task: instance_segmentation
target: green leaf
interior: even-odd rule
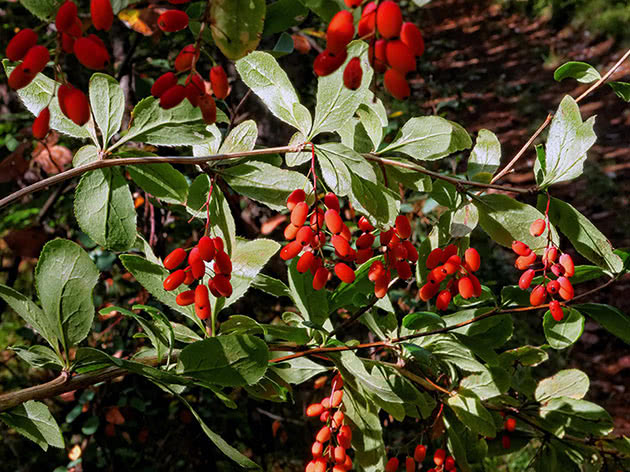
[[[376,225],[380,227],[390,227],[394,225],[395,219],[400,214],[400,202],[397,194],[380,184],[364,179],[352,174],[352,190],[349,196],[356,210],[368,217],[372,221],[376,222]]]
[[[64,440],[58,425],[45,404],[34,400],[30,400],[6,412],[0,413],[0,419],[9,426],[40,446],[44,451],[48,451],[48,446],[59,448],[65,448]]]
[[[125,108],[125,102],[122,88],[118,82],[113,77],[100,73],[96,73],[92,75],[89,84],[89,89],[90,103],[94,118],[101,132],[103,140],[103,149],[106,149],[109,141],[120,129]]]
[[[348,55],[345,64],[355,57],[360,57],[363,74],[361,86],[356,90],[351,90],[344,86],[343,80],[344,64],[333,73],[318,79],[317,101],[313,128],[310,136],[310,140],[317,135],[326,132],[339,132],[354,115],[360,105],[366,101],[371,94],[369,87],[373,74],[373,70],[369,64],[367,57],[368,44],[361,41],[354,41],[348,45]]]
[[[59,7],[62,2],[59,0],[20,0],[20,3],[32,14],[37,17],[41,20],[48,22],[52,20]]]
[[[252,385],[262,378],[268,367],[269,351],[265,342],[258,338],[252,336],[230,334],[207,339],[190,344],[182,350],[178,359],[178,373],[186,375],[213,384],[224,386],[235,386]]]
[[[544,219],[544,215],[532,206],[522,203],[506,195],[496,194],[488,194],[474,199],[473,203],[479,211],[479,224],[486,233],[496,242],[503,246],[510,248],[514,240],[521,241],[528,245],[536,253],[540,254],[544,251],[548,229],[539,237],[533,237],[529,232],[529,226],[535,219]],[[552,227],[552,242],[559,243],[557,232]]]
[[[252,283],[252,287],[262,291],[273,296],[278,297],[286,296],[287,297],[291,297],[291,293],[289,288],[283,282],[279,280],[262,273],[258,273]]]
[[[312,286],[312,277],[308,270],[305,274],[301,274],[296,270],[297,262],[297,257],[291,263],[288,269],[288,279],[292,298],[297,308],[304,318],[319,326],[323,325],[328,318],[329,314],[328,301],[327,296],[324,290],[315,291]]]
[[[463,237],[471,233],[477,226],[479,219],[479,214],[476,206],[470,203],[469,203],[456,210],[453,214],[450,225],[450,235],[454,238],[458,238]]]
[[[299,2],[292,0],[278,0],[268,5],[264,24],[263,37],[269,36],[289,30],[292,26],[296,26],[305,20],[308,14],[308,9]]]
[[[350,172],[362,178],[372,182],[376,180],[376,176],[373,168],[365,158],[352,149],[340,143],[327,143],[316,147],[316,154],[319,159],[323,155],[331,162],[332,167],[346,166]],[[349,184],[345,183],[344,187]]]
[[[249,161],[235,166],[222,169],[221,174],[227,183],[237,192],[260,202],[277,211],[286,208],[286,201],[291,192],[297,188],[303,188],[308,195],[312,188],[307,178],[298,172],[282,169],[268,163],[257,161]]]
[[[136,214],[131,193],[128,184],[116,168],[106,168],[87,172],[81,179],[75,193],[74,212],[80,227],[93,241],[107,249],[115,251],[125,251],[132,246],[136,238]]]
[[[256,122],[252,120],[246,120],[231,130],[229,134],[227,135],[218,152],[220,154],[224,154],[241,152],[245,152],[253,150],[258,136],[258,131]]]
[[[81,430],[82,434],[88,436],[93,434],[97,431],[100,424],[99,418],[95,416],[92,416],[85,421],[82,426]]]
[[[92,139],[95,145],[99,145],[94,128],[94,122],[91,120],[83,126],[78,126],[63,114],[59,107],[58,100],[53,97],[57,89],[61,84],[49,78],[45,74],[41,73],[34,78],[30,84],[16,92],[24,105],[33,115],[37,116],[41,110],[48,106],[50,111],[50,128],[72,137],[82,139]],[[3,63],[7,77],[14,68],[8,59],[4,59]],[[39,0],[31,0],[31,2],[39,2]]]
[[[600,73],[591,65],[583,62],[570,61],[557,68],[554,73],[554,79],[559,82],[567,78],[573,78],[582,83],[590,83],[600,79],[601,77]]]
[[[616,95],[620,98],[627,102],[630,102],[630,83],[624,82],[607,82],[613,90]]]
[[[280,248],[280,244],[274,241],[265,239],[255,239],[257,240],[247,241],[238,240],[232,254],[232,264],[233,268],[231,282],[233,288],[233,292],[231,296],[225,300],[223,307],[228,307],[242,297],[252,284],[259,273],[269,260]]]
[[[482,404],[478,396],[466,389],[460,389],[457,394],[448,398],[447,403],[452,409],[463,424],[473,432],[492,438],[496,436],[496,429],[492,416]]]
[[[299,103],[299,99],[286,73],[270,54],[258,50],[235,62],[236,67],[242,79],[265,104],[276,117],[301,131],[304,136],[308,135],[311,128],[311,116],[307,109]]]
[[[506,368],[518,363],[524,366],[536,366],[546,361],[549,357],[546,351],[538,347],[526,345],[517,348],[505,351],[499,355],[499,362]]]
[[[96,267],[86,252],[74,242],[62,239],[56,239],[47,243],[41,252],[35,272],[35,280],[38,294],[45,314],[56,326],[56,335],[58,339],[64,340],[63,345],[66,350],[82,341],[88,334],[91,328],[94,315],[94,304],[92,298],[92,293],[100,274]]]
[[[443,318],[435,313],[429,312],[415,312],[405,316],[402,321],[402,325],[406,328],[412,330],[420,330],[424,328],[428,328],[431,330],[441,328],[446,326]]]
[[[327,368],[305,357],[293,359],[279,363],[273,363],[271,369],[287,383],[299,385],[316,376],[327,372]],[[276,351],[272,353],[272,358],[275,358],[290,354],[287,352]]]
[[[298,1],[307,7],[320,17],[323,20],[328,23],[337,12],[339,12],[342,7],[339,1],[331,0],[300,0]]]
[[[186,100],[176,107],[167,110],[159,107],[159,101],[153,97],[149,97],[142,100],[133,108],[131,126],[126,135],[109,148],[110,151],[129,141],[142,142],[149,144],[163,146],[182,146],[199,145],[213,137],[203,120],[200,109],[194,107]],[[227,118],[223,112],[217,109],[217,122],[227,122]]]
[[[597,138],[593,130],[595,116],[583,123],[579,107],[573,98],[567,95],[562,101],[552,121],[545,149],[546,153],[546,166],[543,173],[544,177],[543,181],[538,183],[542,189],[556,183],[570,180],[579,176],[583,171],[583,163],[586,158],[586,152],[595,142]],[[538,161],[535,161],[534,172],[537,176]]]
[[[384,132],[383,129],[387,124],[386,119],[384,125],[380,113],[383,106],[381,101],[378,98],[376,104],[369,103],[369,104],[364,103],[360,105],[356,112],[360,122],[369,138],[372,144],[372,150],[377,150],[382,141]]]
[[[58,350],[58,341],[59,341],[57,324],[54,320],[45,315],[41,308],[32,301],[19,292],[7,286],[0,284],[0,297],[22,318],[38,333],[48,342],[53,349]]]
[[[498,396],[507,391],[510,385],[510,375],[502,368],[495,367],[487,371],[478,374],[474,374],[464,378],[460,384],[460,388],[466,389],[472,392],[479,397],[479,399],[484,401]]]
[[[540,413],[541,417],[553,424],[579,431],[579,432],[597,435],[605,435],[610,433],[613,429],[613,421],[609,414],[600,406],[590,402],[583,400],[565,397],[556,397],[540,407]]]
[[[464,371],[473,373],[482,372],[487,370],[475,357],[472,351],[453,336],[449,334],[439,334],[441,335],[428,336],[424,338],[420,338],[420,346],[427,350],[438,360],[450,366],[451,368],[456,367]]]
[[[192,306],[184,307],[177,304],[175,300],[177,295],[188,288],[181,286],[177,289],[172,291],[166,291],[163,287],[163,283],[169,273],[166,269],[159,265],[151,262],[137,255],[126,254],[119,257],[123,265],[147,291],[155,297],[161,302],[190,319],[203,330],[204,325],[195,314]]]
[[[481,180],[489,182],[492,176],[499,167],[501,158],[501,145],[495,134],[490,131],[485,129],[481,129],[478,134],[476,143],[469,157],[467,171],[468,175],[474,180]]]
[[[20,346],[12,346],[11,348],[20,358],[28,363],[32,366],[38,368],[49,368],[59,370],[64,367],[63,359],[62,359],[49,347],[42,345],[35,345],[30,347]]]
[[[582,399],[588,391],[590,384],[588,375],[577,369],[562,370],[550,377],[544,379],[539,382],[535,392],[535,400],[541,403],[545,403],[554,398],[561,397],[568,397],[578,399]]]
[[[309,341],[310,337],[306,328],[287,325],[281,322],[270,324],[262,324],[247,316],[239,315],[232,315],[229,319],[221,323],[220,328],[222,334],[238,334],[261,335],[267,336],[301,344],[305,344]],[[275,353],[273,357],[279,357]]]
[[[592,303],[588,303],[575,306],[575,309],[589,316],[599,323],[602,327],[628,344],[630,344],[630,318],[615,307],[608,305]]]
[[[75,154],[73,158],[73,167],[77,167],[91,163],[97,161],[99,158],[99,150],[96,146],[92,145],[87,145],[80,148]]]
[[[188,194],[188,184],[185,176],[174,168],[171,164],[165,163],[154,163],[156,164],[126,166],[126,169],[135,183],[145,191],[155,197],[167,203],[182,204],[186,202]]]
[[[549,311],[545,313],[543,321],[543,328],[546,339],[549,345],[556,350],[564,349],[575,343],[581,337],[584,327],[584,317],[576,309],[570,308],[568,315],[565,310],[565,315],[562,321],[558,322],[554,320]]]
[[[442,158],[454,152],[469,148],[472,144],[470,137],[462,128],[443,118],[435,116],[414,117],[405,123],[392,143],[377,153],[381,155],[393,152],[401,152],[417,160],[434,160]]]
[[[291,152],[285,154],[285,160],[286,164],[290,167],[294,167],[302,164],[309,161],[312,157],[311,150],[311,146],[307,146],[305,150],[298,152]],[[290,138],[288,145],[291,146],[299,145],[307,141],[306,136],[302,133],[298,131]]]
[[[589,220],[571,205],[558,199],[551,197],[549,219],[552,224],[556,225],[559,229],[569,240],[578,253],[595,264],[614,274],[620,273],[623,269],[623,263],[620,257],[614,253],[609,241]],[[546,197],[539,196],[538,205],[539,209],[546,204]]]
[[[211,5],[210,13],[211,17],[210,27],[214,41],[224,55],[229,59],[235,61],[250,52],[255,50],[259,43],[263,30],[266,8],[266,0],[214,0]]]

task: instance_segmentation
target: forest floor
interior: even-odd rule
[[[557,31],[546,18],[531,18],[505,11],[490,1],[435,0],[423,9],[424,34],[428,44],[445,50],[441,57],[432,59],[432,76],[415,79],[414,94],[425,94],[425,114],[443,113],[460,123],[473,135],[483,127],[496,133],[502,145],[504,163],[508,161],[528,139],[549,113],[554,111],[565,94],[576,97],[588,87],[571,79],[558,83],[553,80],[554,69],[566,61],[585,61],[604,72],[614,64],[625,51],[624,45],[616,40],[567,27]],[[584,175],[576,181],[554,187],[551,193],[570,202],[593,221],[610,240],[614,247],[630,247],[630,106],[615,96],[610,87],[601,87],[581,103],[583,119],[597,114],[595,129],[598,140],[589,153]],[[569,354],[568,367],[580,368],[591,377],[590,398],[604,406],[614,416],[617,433],[630,434],[630,347],[612,336],[593,322],[587,321],[584,334]],[[630,315],[630,278],[626,278],[596,295],[594,302],[609,303]],[[523,186],[534,185],[532,167],[535,155],[533,148],[524,155],[514,172],[505,177],[504,181]],[[630,65],[626,62],[613,76],[614,80],[629,81]],[[445,84],[452,88],[445,91]]]

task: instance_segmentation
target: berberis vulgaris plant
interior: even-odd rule
[[[184,403],[217,448],[245,470],[261,467],[211,429],[186,398],[186,392],[200,389],[232,408],[235,388],[261,401],[296,402],[313,434],[301,457],[306,471],[484,471],[484,460],[534,445],[530,466],[539,471],[630,470],[630,439],[612,436],[613,422],[606,410],[586,399],[590,378],[577,368],[542,376],[539,368],[553,351],[565,350],[579,339],[588,318],[630,344],[630,318],[614,307],[591,302],[591,295],[627,273],[630,253],[613,248],[599,229],[571,205],[553,196],[555,185],[578,178],[595,139],[594,116],[584,121],[578,104],[609,79],[630,51],[603,77],[587,63],[566,63],[554,76],[595,83],[580,97],[564,96],[557,110],[501,171],[501,144],[490,130],[480,130],[474,141],[462,126],[438,116],[415,116],[391,133],[386,109],[380,99],[382,74],[385,88],[399,100],[410,95],[406,77],[425,48],[421,33],[393,1],[295,2],[300,18],[262,0],[189,2],[178,0],[162,6],[156,21],[167,42],[175,32],[191,43],[164,59],[146,98],[129,104],[111,59],[107,31],[125,15],[126,1],[92,0],[90,9],[70,1],[22,2],[42,23],[40,28],[19,30],[8,45],[3,63],[10,85],[35,118],[32,137],[43,141],[52,130],[85,143],[75,151],[72,168],[24,187],[0,200],[4,212],[42,190],[73,180],[74,215],[79,229],[101,248],[115,254],[128,279],[150,294],[146,305],[114,306],[106,299],[98,302],[101,316],[113,312],[136,322],[143,339],[143,349],[121,355],[86,345],[95,317],[94,287],[102,283],[99,269],[84,244],[58,237],[44,245],[34,272],[36,297],[0,284],[0,296],[37,335],[32,345],[12,348],[26,364],[59,373],[53,381],[0,395],[0,420],[42,447],[64,447],[64,437],[44,400],[130,373],[141,376]],[[310,59],[318,76],[315,109],[306,108],[276,57],[286,53],[287,33],[310,11],[325,19],[320,36],[311,30],[295,36],[303,54],[316,41],[323,52]],[[238,113],[224,101],[237,80],[259,98],[273,116],[295,130],[290,142],[275,148],[257,147],[257,122],[233,122]],[[243,197],[283,215],[284,240],[239,238],[228,196]],[[484,260],[470,242],[473,231],[492,240],[496,251],[517,255],[512,279],[499,293],[482,277]],[[288,307],[279,322],[268,324],[229,309],[249,291],[264,291]],[[497,184],[523,155],[535,155],[533,189]],[[514,321],[521,317],[535,319],[547,342],[542,346],[512,344]],[[190,237],[174,240],[166,227],[136,227],[140,210],[169,215],[167,225],[190,224]],[[467,158],[466,174],[454,174],[444,166],[423,167],[449,155]],[[95,70],[85,91],[79,87],[68,64]],[[384,441],[384,427],[401,421],[404,440],[391,445]],[[256,50],[263,35],[283,34],[272,52]],[[424,215],[408,202],[429,197],[435,204]],[[267,265],[273,257],[287,271],[272,277]],[[216,62],[235,61],[231,78]],[[617,82],[612,87],[623,97],[630,85]],[[393,292],[406,294],[405,303],[392,303]],[[139,189],[146,198],[134,204],[133,193]],[[547,127],[545,143],[532,146]],[[302,384],[307,397],[291,395]],[[590,281],[596,288],[586,291],[579,286]],[[134,110],[123,128],[127,107]]]

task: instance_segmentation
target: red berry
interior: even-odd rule
[[[531,253],[527,256],[520,256],[516,259],[515,263],[515,267],[519,270],[525,270],[531,266],[535,262],[537,257],[535,253],[533,252],[529,252]]]
[[[78,17],[77,14],[78,10],[76,4],[69,0],[68,0],[62,4],[58,10],[55,21],[56,28],[59,33],[67,32],[71,29],[75,21]]]
[[[178,55],[175,60],[175,69],[179,72],[185,71],[191,69],[192,63],[197,61],[199,57],[200,53],[193,44],[185,46]]]
[[[336,234],[331,238],[331,242],[336,251],[338,252],[341,257],[347,257],[351,252],[351,248],[347,240],[341,236]]]
[[[565,271],[564,267],[562,265],[558,264],[553,264],[551,267],[551,269],[552,273],[558,277],[564,275]]]
[[[102,70],[109,64],[110,58],[108,51],[92,38],[90,37],[81,37],[74,42],[73,51],[78,61],[87,68],[95,70]]]
[[[571,277],[575,274],[575,269],[573,261],[570,255],[568,254],[562,254],[559,259],[559,263],[564,269],[564,274],[565,276],[570,278]]]
[[[523,273],[519,279],[519,287],[524,290],[528,288],[529,288],[533,279],[535,275],[535,271],[532,269],[528,269]]]
[[[431,299],[439,290],[439,284],[432,283],[428,282],[430,283],[425,284],[420,290],[419,294],[421,299],[426,302],[427,301]]]
[[[151,92],[152,96],[156,98],[160,98],[167,90],[171,88],[177,84],[177,79],[176,75],[172,72],[168,72],[158,77],[151,88]]]
[[[536,219],[530,226],[530,227],[529,231],[532,236],[537,237],[543,234],[545,230],[546,226],[545,220],[541,219]]]
[[[72,88],[63,95],[61,94],[61,86],[58,95],[62,112],[77,125],[81,126],[88,122],[90,118],[90,109],[88,100],[86,96],[80,89]],[[63,104],[62,101],[62,96],[63,98]]]
[[[232,295],[233,289],[231,284],[228,278],[223,274],[216,274],[213,279],[215,289],[224,297],[229,297]]]
[[[205,285],[201,284],[196,287],[195,292],[195,312],[198,317],[202,320],[209,318],[211,314],[211,306],[210,306],[208,289]]]
[[[376,72],[382,73],[387,70],[387,40],[383,39],[379,39],[369,46],[368,53],[368,60]]]
[[[336,71],[345,61],[347,57],[347,51],[345,50],[335,54],[328,50],[325,50],[317,56],[314,62],[313,67],[315,74],[321,77],[329,75]]]
[[[530,304],[533,306],[538,306],[543,304],[546,299],[547,293],[544,285],[537,285],[533,290],[530,295]]]
[[[446,457],[446,451],[440,448],[435,451],[433,459],[436,466],[439,466],[443,464]]]
[[[415,461],[420,463],[423,462],[426,456],[426,446],[422,445],[417,445],[414,451],[414,457]]]
[[[476,298],[482,295],[482,288],[480,283],[478,279],[475,275],[471,274],[470,273],[469,277],[473,285],[473,297]]]
[[[395,220],[395,229],[397,234],[400,239],[407,239],[410,237],[412,230],[409,220],[405,215],[398,215]]]
[[[327,228],[334,234],[338,234],[342,232],[343,228],[343,222],[337,210],[330,209],[325,212],[324,218]]]
[[[442,261],[444,257],[444,251],[440,248],[435,248],[429,254],[426,261],[426,265],[428,269],[433,269],[437,267]]]
[[[358,249],[362,249],[371,248],[375,240],[375,238],[373,234],[369,233],[362,233],[356,241],[356,246]]]
[[[333,453],[334,460],[337,464],[341,464],[345,462],[346,458],[346,451],[343,447],[339,446],[338,446],[334,448]]]
[[[305,273],[311,266],[315,257],[312,252],[305,252],[299,259],[296,268],[299,273]]]
[[[461,298],[467,299],[473,297],[474,293],[474,288],[473,283],[470,277],[461,277],[458,282],[458,288],[459,294],[463,297]]]
[[[391,228],[386,231],[381,231],[380,236],[380,243],[383,247],[384,246],[389,244],[394,234],[394,230],[395,229]]]
[[[328,279],[329,275],[329,271],[323,267],[319,267],[315,273],[313,280],[313,286],[314,290],[321,290],[325,285]]]
[[[512,249],[517,255],[526,257],[530,255],[532,251],[531,250],[526,244],[520,241],[513,241],[512,244]]]
[[[202,113],[202,117],[205,123],[209,125],[216,123],[217,112],[216,103],[212,96],[208,94],[203,94],[199,99],[198,105]]]
[[[445,459],[444,465],[444,469],[449,472],[455,470],[455,461],[453,457],[449,456]]]
[[[363,0],[344,0],[345,3],[347,7],[351,8],[355,8],[361,5],[361,4]]]
[[[217,99],[225,99],[229,92],[229,88],[228,79],[225,71],[223,67],[218,65],[211,68],[209,76],[212,88],[214,94]]]
[[[187,256],[186,251],[182,248],[177,248],[170,253],[164,260],[163,264],[166,269],[172,270],[178,267],[185,260]]]
[[[48,50],[45,46],[37,45],[29,49],[24,58],[22,65],[25,73],[34,76],[43,70],[50,59],[50,55]]]
[[[323,426],[318,432],[316,435],[316,440],[319,442],[324,443],[330,440],[331,436],[331,431],[329,427],[327,426]]]
[[[393,457],[391,458],[390,458],[386,464],[385,468],[385,472],[395,472],[398,470],[399,466],[399,461],[397,458]]]
[[[382,262],[376,259],[371,265],[368,271],[368,279],[373,282],[374,282],[379,278],[383,276],[385,272],[385,268]]]
[[[444,290],[439,293],[439,294],[436,300],[436,308],[443,311],[447,309],[452,297],[450,291],[448,290]]]
[[[505,422],[504,426],[506,431],[511,432],[512,432],[515,430],[516,426],[516,419],[511,417],[508,417]]]
[[[375,32],[376,28],[376,3],[373,1],[367,4],[362,11],[362,15],[359,21],[358,26],[358,34],[360,38],[365,39],[372,36]]]
[[[309,405],[306,410],[306,414],[309,418],[310,417],[320,416],[321,414],[324,410],[323,406],[319,403],[315,403],[310,405]]]
[[[176,299],[176,303],[180,306],[188,306],[194,303],[195,299],[195,291],[193,290],[187,290],[177,295]]]
[[[378,298],[382,298],[386,295],[391,281],[391,277],[389,272],[384,272],[380,277],[375,280],[375,296]]]
[[[290,223],[285,227],[284,232],[284,236],[286,240],[290,241],[294,239],[295,239],[296,235],[300,228]]]
[[[314,236],[313,231],[309,226],[302,226],[298,231],[296,235],[296,241],[302,246],[306,246],[311,244],[313,240]]]
[[[355,273],[346,263],[340,262],[335,265],[334,270],[335,273],[340,280],[345,283],[350,284],[355,281]]]
[[[375,229],[373,226],[365,216],[361,216],[358,221],[358,226],[361,231],[365,232],[369,232],[374,230]]]
[[[330,405],[332,408],[336,408],[340,406],[342,402],[343,398],[343,391],[341,390],[335,390],[333,393],[331,398]]]
[[[563,310],[560,304],[557,300],[552,300],[549,304],[549,309],[554,320],[558,322],[562,321],[564,314]]]
[[[414,55],[419,57],[423,55],[425,49],[425,45],[423,37],[420,31],[416,25],[410,22],[404,22],[401,28],[400,38],[403,43],[411,50]]]
[[[408,472],[415,472],[416,470],[416,465],[415,460],[411,457],[407,457],[405,463],[405,471]]]
[[[410,88],[408,83],[404,76],[399,72],[393,68],[386,71],[384,77],[384,81],[385,87],[391,95],[395,98],[399,100],[403,100],[410,96]]]
[[[409,264],[406,260],[401,260],[403,261],[398,261],[395,263],[395,267],[398,274],[398,277],[403,280],[408,280],[413,276],[411,268]]]
[[[184,271],[180,269],[174,272],[167,277],[164,281],[163,286],[166,291],[170,291],[174,290],[180,286],[184,281],[186,275]]]
[[[22,60],[30,49],[36,45],[37,41],[37,35],[31,28],[25,28],[16,33],[8,44],[6,50],[6,56],[12,61],[17,61]]]
[[[387,39],[395,37],[399,35],[402,25],[402,13],[399,6],[393,1],[388,0],[379,4],[377,12],[376,21],[377,28],[381,36]]]
[[[213,238],[213,241],[216,251],[224,251],[224,243],[222,238],[220,237],[217,237]]]
[[[360,87],[362,79],[363,73],[360,60],[358,57],[354,57],[349,61],[344,70],[343,79],[345,87],[351,90],[356,90]]]
[[[309,221],[312,231],[318,231],[323,228],[324,224],[324,212],[321,208],[317,208],[311,215]]]
[[[110,0],[91,0],[91,16],[94,27],[99,30],[109,31],[112,25],[114,17],[113,11]]]
[[[479,254],[477,250],[473,248],[468,248],[465,252],[464,256],[465,262],[469,265],[471,272],[476,272],[480,267],[480,258]]]
[[[176,84],[165,91],[160,97],[160,107],[164,109],[170,109],[175,107],[181,103],[186,97],[186,87],[182,85]]]
[[[199,106],[199,102],[202,97],[206,95],[205,88],[205,84],[203,80],[199,74],[193,73],[187,78],[185,83],[186,91],[186,97],[189,101],[193,107]]]
[[[567,301],[573,299],[574,295],[574,289],[571,283],[567,277],[563,276],[557,278],[557,280],[560,286],[559,293],[560,297]]]
[[[314,459],[321,458],[323,453],[324,449],[324,448],[323,444],[317,441],[315,441],[312,446],[311,451]]]
[[[179,10],[167,10],[158,17],[157,24],[160,29],[165,32],[175,32],[180,31],[187,28],[189,22],[189,18],[187,14],[183,11]]]
[[[550,248],[546,248],[541,260],[547,269],[549,267],[554,263],[557,258],[558,252],[556,248],[554,247],[548,247]]]
[[[415,57],[411,50],[400,39],[388,41],[386,48],[386,54],[387,62],[390,66],[398,71],[403,75],[416,69],[416,62]]]
[[[209,262],[213,259],[216,251],[213,243],[210,237],[204,235],[199,241],[197,246],[198,248],[200,257],[205,261]]]
[[[304,202],[298,202],[295,206],[291,212],[291,222],[294,226],[301,227],[305,222],[307,218],[309,209],[308,205]]]
[[[407,257],[406,257],[409,262],[414,263],[417,261],[419,256],[417,251],[414,246],[410,241],[406,240],[405,240],[401,242],[404,247],[405,248],[407,253]]]
[[[328,26],[326,36],[326,49],[335,54],[340,53],[345,50],[347,45],[352,39],[355,33],[352,14],[346,10],[341,10],[332,18]]]
[[[216,240],[220,238],[215,238],[215,248],[217,251],[215,254],[215,272],[218,272],[222,274],[228,275],[232,273],[232,264],[231,260],[229,256],[226,252],[221,249],[217,249]]]
[[[558,281],[557,280],[553,280],[549,282],[548,281],[546,288],[547,292],[552,295],[557,293],[560,289],[560,285]]]
[[[33,136],[37,139],[43,139],[47,134],[49,130],[50,112],[48,106],[47,108],[42,109],[34,121],[32,127],[32,132]]]
[[[290,211],[300,202],[304,202],[306,197],[305,191],[301,189],[296,189],[290,194],[287,200],[287,207]]]

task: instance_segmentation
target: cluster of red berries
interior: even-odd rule
[[[206,262],[213,262],[210,268],[214,274],[208,281],[207,286],[199,281],[195,288],[179,293],[176,298],[176,303],[181,306],[195,305],[195,312],[200,319],[204,320],[211,316],[211,310],[208,290],[216,297],[229,297],[232,293],[232,286],[230,282],[232,270],[232,263],[229,255],[225,252],[223,239],[219,237],[211,238],[207,236],[203,236],[196,245],[188,253],[182,248],[175,249],[165,258],[163,263],[165,268],[173,272],[163,281],[164,290],[171,291],[176,289],[183,284],[188,286],[202,279],[206,271]],[[187,259],[188,265],[182,269],[177,268]]]
[[[306,193],[298,188],[289,195],[286,207],[291,211],[289,224],[285,227],[284,236],[290,242],[282,248],[280,255],[283,260],[289,260],[301,254],[297,264],[297,271],[303,273],[310,271],[313,276],[313,287],[316,291],[324,288],[331,274],[329,267],[333,266],[333,272],[342,282],[353,283],[356,277],[352,264],[360,265],[374,257],[375,229],[365,216],[359,219],[357,225],[361,232],[352,248],[353,236],[348,226],[341,217],[339,200],[335,194],[329,192],[323,199],[326,211],[320,209],[318,200],[312,209],[306,202]],[[386,265],[379,261],[375,261],[370,268],[369,279],[375,282],[375,293],[380,298],[385,296],[391,277],[391,270],[395,269],[401,279],[411,279],[412,271],[409,262],[416,262],[419,254],[408,239],[411,234],[411,226],[406,216],[400,214],[396,219],[395,228],[380,232],[380,245],[384,247]],[[336,261],[324,257],[322,250],[329,236]]]
[[[559,252],[558,248],[550,240],[541,259],[540,267],[536,267],[537,256],[525,243],[518,241],[512,242],[512,249],[518,256],[514,266],[519,270],[524,271],[519,280],[519,287],[524,290],[529,288],[537,272],[542,272],[543,282],[534,287],[530,295],[530,302],[532,306],[542,305],[547,299],[548,294],[552,299],[549,303],[549,309],[555,321],[562,321],[564,313],[560,302],[553,297],[558,296],[565,301],[570,301],[574,296],[574,289],[569,279],[575,274],[574,262],[569,254]],[[544,219],[537,219],[530,225],[530,234],[535,237],[541,236],[544,232],[547,225]],[[549,270],[556,278],[549,277]]]
[[[454,458],[446,455],[446,450],[439,448],[434,452],[433,460],[435,467],[428,470],[428,472],[441,472],[445,471],[450,472],[456,470],[456,464]],[[418,444],[415,449],[413,457],[407,456],[405,460],[405,472],[415,472],[417,467],[416,464],[421,464],[425,459],[427,450],[426,446]],[[385,467],[385,472],[398,472],[400,465],[400,460],[396,457],[391,457],[388,461]]]
[[[313,403],[306,408],[306,417],[318,417],[324,425],[317,433],[311,449],[313,459],[306,465],[305,472],[326,472],[329,468],[333,472],[346,472],[352,470],[353,464],[347,449],[351,449],[352,430],[345,422],[345,414],[341,411],[343,399],[343,381],[339,373],[333,378],[331,395],[325,398],[319,403]]]
[[[464,253],[464,261],[458,254],[458,246],[451,244],[442,249],[438,248],[431,251],[426,260],[426,267],[432,270],[429,274],[427,283],[420,289],[419,296],[424,301],[428,301],[437,294],[436,308],[440,310],[446,310],[452,298],[459,293],[465,299],[480,297],[482,292],[481,285],[478,279],[473,273],[479,269],[481,263],[478,251],[473,248],[468,248]],[[444,290],[439,289],[444,285]]]
[[[405,75],[416,69],[416,57],[420,57],[424,52],[424,41],[420,30],[412,22],[403,22],[402,12],[396,2],[388,0],[379,3],[374,1],[367,3],[363,9],[357,28],[359,38],[370,40],[368,56],[371,65],[377,72],[384,73],[384,84],[389,93],[401,101],[410,95],[410,88]],[[328,26],[326,36],[326,49],[318,55],[314,63],[314,71],[319,76],[326,76],[337,70],[347,59],[347,46],[355,35],[355,27],[352,13],[347,10],[342,10],[334,16]],[[359,58],[355,57],[350,60],[346,66],[343,76],[345,86],[354,91],[360,86],[363,75]],[[351,8],[359,7],[363,0],[345,0],[346,5]]]

